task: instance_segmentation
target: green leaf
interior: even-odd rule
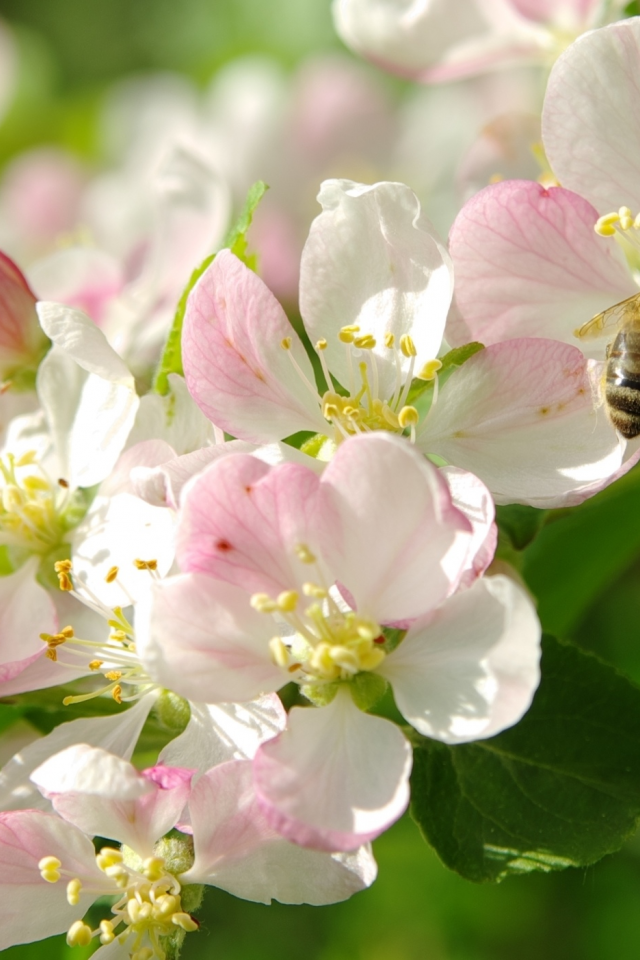
[[[484,344],[477,342],[470,342],[459,347],[453,348],[440,358],[442,365],[438,372],[439,383],[442,385],[455,368],[459,367],[475,354],[484,348]],[[414,378],[405,403],[410,405],[427,391],[433,389],[434,380],[426,381]]]
[[[529,547],[524,551],[522,573],[526,582],[538,600],[538,612],[545,631],[569,639],[573,627],[580,622],[587,609],[636,562],[640,551],[640,470],[634,469],[611,486],[572,511],[550,511],[545,518],[545,524]]]
[[[507,538],[510,545],[516,550],[522,550],[532,542],[545,519],[547,512],[530,506],[515,504],[496,506],[496,520],[500,533]]]
[[[529,711],[517,725],[488,740],[452,747],[412,735],[415,745],[411,811],[424,836],[447,866],[475,882],[498,881],[511,874],[587,865],[618,849],[635,828],[640,815],[640,690],[612,668],[575,647],[550,638],[543,639],[542,682]]]
[[[164,396],[169,392],[168,376],[172,373],[183,375],[181,344],[182,330],[188,297],[192,289],[205,271],[215,258],[216,252],[209,256],[194,270],[178,303],[175,315],[156,374],[152,390]],[[247,245],[246,234],[251,224],[254,212],[268,187],[263,181],[256,181],[249,190],[244,208],[223,242],[221,249],[228,248],[251,269],[255,269],[256,263],[255,255],[246,256]]]

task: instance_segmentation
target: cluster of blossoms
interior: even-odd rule
[[[611,111],[588,62],[602,58],[624,78],[640,61],[640,24],[635,19],[587,34],[565,52],[552,73],[543,119],[545,151],[565,187],[510,180],[486,187],[460,211],[445,248],[408,185],[325,179],[299,267],[300,323],[294,324],[238,243],[219,251],[190,289],[182,313],[180,362],[171,362],[171,332],[159,390],[140,388],[188,272],[219,239],[227,217],[228,185],[190,156],[162,173],[181,188],[161,190],[159,227],[119,251],[66,250],[24,275],[11,258],[0,256],[0,547],[0,697],[62,685],[71,720],[17,751],[0,772],[0,863],[5,864],[0,948],[66,931],[70,946],[99,941],[104,956],[165,960],[198,928],[196,913],[206,883],[259,902],[334,903],[373,883],[376,869],[369,845],[408,807],[413,740],[423,737],[453,745],[491,737],[521,720],[539,683],[540,626],[532,600],[512,572],[493,563],[497,540],[494,503],[551,508],[578,504],[615,480],[640,458],[640,444],[617,433],[597,395],[603,357],[586,356],[573,332],[582,322],[637,290],[639,180],[619,142],[633,136],[634,109]],[[378,2],[376,18],[363,19],[364,1],[334,3],[342,34],[375,60],[392,64],[395,50],[413,75],[460,73],[470,57],[548,56],[594,18],[596,3],[559,4],[506,3],[509,30],[450,38],[442,65],[421,41],[440,5],[417,4],[390,27],[394,4]],[[130,762],[151,711],[168,718],[174,735],[150,769],[139,771]],[[73,717],[74,705],[90,700],[117,708],[86,719]],[[410,26],[415,58],[407,60],[403,43]],[[133,277],[136,257],[146,265]]]

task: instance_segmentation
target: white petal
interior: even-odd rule
[[[280,700],[276,694],[269,694],[256,700],[245,703],[212,704],[190,703],[191,715],[187,726],[183,733],[171,741],[160,753],[159,762],[171,766],[194,769],[203,772],[221,763],[234,759],[252,759],[261,743],[275,736],[283,730],[286,724],[286,714]]]
[[[68,792],[83,793],[112,799],[131,800],[136,799],[152,791],[152,787],[135,769],[130,763],[100,747],[94,747],[83,742],[66,748],[50,757],[33,771],[30,778],[41,790],[45,796]]]
[[[288,728],[283,734],[260,747],[254,760],[254,781],[260,804],[270,824],[282,835],[303,846],[325,851],[352,850],[377,836],[395,821],[405,809],[409,798],[408,778],[411,767],[411,748],[399,729],[389,721],[362,713],[354,704],[348,691],[342,688],[329,705],[321,708],[295,708],[290,712]]]
[[[398,648],[389,655],[378,671],[392,683],[398,707],[410,723],[424,735],[449,743],[459,743],[492,736],[516,722],[528,708],[539,681],[540,625],[531,602],[522,589],[505,576],[480,579],[470,589],[456,594],[428,619],[414,624]]]
[[[411,334],[416,347],[418,366],[438,355],[452,293],[452,270],[448,254],[427,219],[421,214],[419,201],[413,192],[403,184],[385,182],[368,186],[345,180],[328,180],[323,183],[318,198],[324,212],[313,222],[301,261],[300,308],[312,343],[323,337],[329,342],[325,352],[330,369],[346,389],[351,385],[344,344],[339,342],[337,335],[342,325],[357,324],[362,334],[372,334],[377,342],[375,353],[382,397],[390,397],[395,387],[396,371],[393,353],[383,345],[385,332],[393,333],[398,344],[402,334]],[[402,363],[406,372],[409,362],[403,355]]]

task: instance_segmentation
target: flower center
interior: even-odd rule
[[[199,925],[182,907],[180,896],[181,886],[175,876],[168,871],[163,857],[154,856],[140,861],[136,868],[126,864],[121,850],[104,846],[96,856],[96,865],[112,882],[119,897],[110,910],[115,919],[103,919],[95,930],[81,920],[75,921],[67,931],[68,946],[87,945],[97,936],[103,946],[117,939],[121,946],[127,945],[132,960],[165,960],[166,953],[160,939],[175,935],[178,929],[189,933],[197,930]],[[60,860],[50,856],[41,859],[38,865],[42,878],[51,883],[58,882],[63,877],[70,876],[67,886],[67,901],[76,906],[83,890],[83,883],[64,869]],[[103,889],[91,891],[86,892],[104,893]]]
[[[71,594],[82,603],[104,618],[111,631],[105,642],[83,639],[76,636],[73,628],[70,624],[55,634],[41,633],[40,637],[47,645],[45,656],[55,662],[58,658],[57,650],[62,644],[77,662],[77,668],[84,674],[89,670],[96,673],[101,673],[109,683],[89,693],[67,697],[62,700],[65,705],[82,702],[109,693],[118,704],[137,699],[157,686],[143,669],[136,652],[134,628],[125,615],[121,607],[108,608],[95,596],[86,584],[74,584],[72,577],[72,560],[61,560],[54,564],[59,581],[60,589]],[[135,565],[140,571],[148,570],[152,576],[156,574],[157,560],[135,560]],[[118,567],[112,567],[105,578],[107,582],[118,582]],[[130,691],[123,692],[123,685],[130,686]]]
[[[77,524],[85,513],[86,506],[76,493],[70,493],[68,484],[63,478],[54,483],[37,461],[35,451],[30,451],[17,458],[11,453],[0,459],[0,482],[1,488],[0,511],[0,543],[25,551],[29,554],[47,554],[62,542],[67,531]]]
[[[281,631],[271,639],[269,646],[272,659],[279,666],[303,686],[309,684],[322,684],[351,680],[359,673],[373,670],[381,664],[386,655],[380,644],[384,642],[381,628],[376,622],[353,611],[341,609],[332,593],[324,584],[318,569],[317,582],[308,581],[302,586],[303,594],[313,602],[301,609],[299,593],[294,590],[284,591],[274,599],[262,592],[251,596],[251,605],[259,612],[272,615],[280,627],[286,626],[290,632]],[[306,545],[299,545],[296,552],[302,562],[316,565],[316,559]]]
[[[377,345],[375,337],[370,334],[361,334],[359,325],[348,325],[341,328],[337,337],[345,347],[349,374],[348,395],[338,392],[338,387],[328,368],[324,353],[327,347],[326,339],[317,340],[315,347],[329,389],[321,397],[302,371],[291,352],[292,338],[286,337],[281,342],[298,374],[317,399],[325,420],[333,426],[335,443],[340,443],[348,436],[380,429],[400,434],[409,428],[412,442],[415,442],[415,429],[419,419],[418,409],[406,403],[414,375],[416,348],[410,335],[404,333],[397,344],[394,333],[388,332],[384,339],[385,348],[393,353],[396,373],[394,389],[390,397],[380,397],[379,374],[374,350]],[[425,364],[415,377],[427,381],[435,379],[442,364],[439,360],[431,360]],[[409,359],[408,369],[403,373],[403,358]]]

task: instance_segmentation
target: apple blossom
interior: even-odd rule
[[[233,760],[201,772],[196,786],[190,787],[194,770],[161,765],[139,773],[128,762],[102,749],[80,743],[52,756],[31,773],[31,779],[51,802],[55,814],[32,809],[0,813],[0,862],[13,868],[2,884],[4,908],[0,947],[37,940],[66,929],[68,945],[87,945],[95,936],[104,948],[113,943],[108,955],[164,960],[169,942],[199,928],[188,910],[198,906],[201,895],[196,884],[212,884],[245,898],[268,903],[273,898],[288,902],[328,903],[343,899],[374,881],[375,864],[368,850],[330,856],[291,846],[270,828],[255,802],[249,762]],[[110,918],[105,917],[93,931],[81,918],[92,901],[102,896],[115,896]],[[161,839],[181,820],[187,802],[190,839]],[[103,846],[96,855],[90,838],[96,835],[117,841],[118,846]],[[38,910],[34,916],[30,911],[29,894],[37,896]]]
[[[346,44],[384,69],[425,82],[442,82],[521,62],[551,63],[571,40],[580,33],[620,16],[624,5],[622,0],[612,3],[601,0],[487,0],[388,0],[333,0],[333,14],[336,30]]]
[[[149,675],[191,700],[246,700],[294,680],[321,710],[293,708],[286,731],[257,750],[254,766],[258,796],[270,824],[300,844],[320,849],[352,849],[381,832],[401,814],[408,800],[409,744],[391,722],[361,713],[381,695],[389,679],[408,722],[422,732],[453,744],[490,735],[516,721],[526,709],[538,681],[539,624],[523,591],[504,578],[471,581],[489,560],[484,542],[452,500],[445,478],[406,442],[383,432],[352,438],[342,445],[321,475],[293,462],[271,467],[252,456],[238,454],[217,460],[184,488],[177,549],[182,575],[158,581],[142,602],[137,624],[137,648]],[[384,626],[409,628],[401,644],[384,632]],[[475,558],[480,550],[484,558],[478,569]]]
[[[307,429],[319,435],[312,450],[325,459],[345,437],[374,430],[409,435],[421,451],[479,475],[498,502],[521,502],[547,506],[561,505],[577,490],[609,481],[621,465],[623,447],[609,422],[594,409],[588,367],[580,351],[549,340],[534,342],[525,339],[479,351],[449,377],[440,395],[437,390],[443,333],[452,293],[452,272],[448,255],[422,216],[416,196],[402,184],[382,183],[369,187],[345,181],[326,181],[318,195],[324,211],[314,222],[302,257],[300,300],[302,315],[325,377],[326,391],[317,391],[313,370],[302,343],[264,283],[228,251],[220,252],[190,293],[183,331],[183,361],[188,388],[205,414],[220,427],[242,439],[260,444]]]

